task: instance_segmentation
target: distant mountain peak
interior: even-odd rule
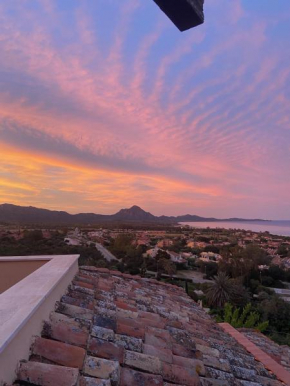
[[[142,208],[136,205],[133,205],[133,206],[129,208],[122,209],[120,210],[132,211],[136,211],[145,212]]]
[[[113,217],[118,220],[129,221],[148,221],[153,220],[151,221],[156,221],[156,217],[150,213],[145,211],[140,207],[136,205],[134,205],[130,208],[122,209],[114,215],[111,217]]]
[[[140,206],[134,205],[130,208],[128,209],[131,210],[137,210],[144,211]]]
[[[101,224],[105,222],[120,222],[159,223],[174,224],[182,222],[219,221],[247,221],[242,219],[228,219],[220,220],[213,218],[206,218],[195,215],[171,216],[155,216],[150,213],[145,211],[140,207],[136,205],[126,209],[122,209],[114,215],[105,215],[90,213],[81,213],[73,215],[63,211],[58,211],[38,208],[30,206],[25,207],[6,203],[1,205],[0,206],[0,222],[3,223],[26,224],[47,224],[62,225]],[[246,220],[249,221],[257,221],[255,220]]]

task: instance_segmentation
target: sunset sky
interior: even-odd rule
[[[152,0],[0,0],[0,202],[34,206],[71,212],[88,212],[110,214],[135,204],[157,215],[197,214],[203,216],[290,219],[290,0],[205,0],[206,24],[183,33],[179,32]]]

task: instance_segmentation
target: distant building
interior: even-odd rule
[[[259,265],[258,268],[260,271],[267,270],[269,269],[269,266],[265,265]]]
[[[158,247],[163,248],[167,248],[173,245],[173,241],[172,240],[167,238],[168,239],[163,239],[158,242],[157,245]]]
[[[147,249],[146,253],[143,255],[148,256],[152,258],[155,258],[159,250],[162,250],[156,246],[155,247],[148,250]]]
[[[143,238],[139,239],[138,239],[136,243],[137,243],[137,246],[143,245],[147,246],[150,242],[150,239],[146,239]]]
[[[285,269],[290,269],[290,257],[287,257],[283,259],[282,264]]]
[[[143,255],[148,256],[149,256],[155,259],[159,251],[167,252],[170,257],[170,260],[176,264],[183,264],[187,265],[188,263],[187,259],[181,256],[181,254],[171,251],[165,251],[162,249],[155,246],[154,248],[150,249]]]
[[[186,259],[188,259],[195,258],[195,254],[194,256],[191,252],[181,252],[181,256]]]
[[[72,245],[77,246],[81,244],[80,240],[74,238],[66,237],[64,240],[64,242],[68,245]]]
[[[274,255],[272,260],[271,263],[271,264],[279,266],[281,266],[283,261],[282,260],[280,256],[278,255]]]
[[[217,262],[221,260],[222,258],[222,256],[218,254],[211,252],[202,252],[199,259],[202,261],[207,262]]]
[[[189,262],[178,253],[171,251],[167,251],[167,252],[170,256],[170,260],[175,263],[178,264],[183,264],[187,265],[188,263]]]
[[[82,233],[78,228],[74,228],[76,229],[73,231],[68,232],[67,237],[65,237],[64,242],[68,245],[74,245],[76,246],[82,244],[84,241],[85,243],[84,237]]]
[[[88,232],[88,236],[92,239],[94,238],[98,238],[102,237],[104,232],[102,231],[104,230],[97,230],[99,231],[94,231]]]
[[[201,248],[201,249],[206,247],[208,244],[204,242],[196,241],[190,241],[187,243],[187,247],[192,248]]]

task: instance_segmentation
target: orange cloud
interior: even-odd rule
[[[239,204],[253,195],[258,198],[270,182],[282,198],[281,188],[289,176],[283,168],[283,163],[289,163],[289,150],[285,144],[289,138],[282,139],[281,132],[289,127],[289,69],[285,63],[285,54],[266,41],[267,23],[263,20],[254,20],[243,8],[240,1],[223,8],[223,20],[233,21],[222,28],[214,13],[229,2],[224,1],[217,6],[212,0],[213,12],[204,26],[186,34],[178,35],[174,33],[156,7],[157,21],[147,32],[136,37],[134,19],[140,10],[148,12],[143,3],[130,0],[118,5],[119,17],[112,28],[111,45],[103,48],[103,37],[87,11],[92,5],[79,5],[72,13],[75,25],[68,31],[63,19],[66,13],[58,12],[58,2],[41,2],[45,16],[39,17],[37,10],[22,3],[15,8],[15,13],[22,16],[19,20],[5,11],[8,3],[0,5],[0,71],[0,146],[6,157],[0,163],[1,197],[12,197],[20,186],[26,186],[21,192],[23,202],[38,202],[51,207],[60,207],[70,201],[70,209],[76,211],[80,202],[84,209],[93,205],[104,211],[134,203],[149,205],[153,208],[163,207],[190,208],[194,206],[210,209],[216,205],[220,208],[231,200]],[[129,48],[132,37],[137,48],[134,52]],[[271,142],[271,130],[275,132],[274,147]],[[243,23],[246,17],[250,20],[247,29]],[[60,28],[57,38],[54,34],[54,28]],[[262,172],[264,177],[262,182],[257,181]],[[276,172],[278,164],[283,172]],[[152,64],[152,51],[155,56]]]

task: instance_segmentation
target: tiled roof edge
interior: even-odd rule
[[[254,356],[256,360],[262,363],[265,367],[267,369],[276,375],[279,380],[283,382],[287,385],[290,386],[290,373],[286,369],[258,347],[247,338],[243,334],[227,323],[218,323],[224,330],[226,332],[230,335],[249,352]]]

